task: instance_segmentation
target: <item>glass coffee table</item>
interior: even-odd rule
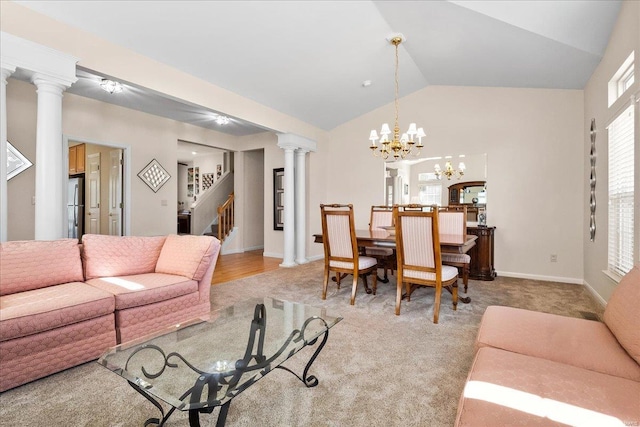
[[[319,379],[307,373],[327,341],[329,329],[343,319],[338,316],[327,315],[326,309],[270,298],[247,300],[211,313],[209,321],[199,319],[179,325],[143,338],[113,347],[100,357],[98,363],[126,379],[131,386],[161,411],[161,418],[149,418],[144,425],[163,425],[176,409],[189,412],[189,426],[200,426],[199,413],[212,413],[216,407],[220,407],[216,426],[224,426],[231,400],[274,369],[286,370],[296,376],[307,387],[315,387]],[[304,348],[318,344],[300,376],[281,364]],[[160,401],[172,407],[166,413]]]

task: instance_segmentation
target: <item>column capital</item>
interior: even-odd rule
[[[40,90],[44,90],[54,94],[61,94],[70,86],[64,81],[51,76],[45,75],[38,73],[34,73],[31,78],[31,82]]]
[[[6,84],[7,83],[7,79],[10,75],[14,73],[16,69],[16,66],[6,63],[3,62],[0,67],[0,74],[2,81],[2,83]]]
[[[301,136],[289,133],[284,134],[278,134],[278,147],[285,149],[303,149],[309,151],[316,151],[317,147],[317,143],[316,142]]]

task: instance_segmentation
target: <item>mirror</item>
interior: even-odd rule
[[[442,206],[465,204],[486,207],[487,199],[486,185],[487,169],[487,160],[485,152],[480,154],[462,154],[435,156],[425,156],[421,158],[413,158],[397,161],[385,161],[385,180],[384,199],[386,204],[406,204],[410,203],[435,204]],[[457,198],[451,200],[449,188],[454,185],[462,183],[476,183],[478,184],[465,186],[465,191],[457,192]],[[451,164],[451,174],[445,174],[447,162]],[[468,221],[477,221],[471,214]],[[440,174],[436,173],[436,165],[440,168]],[[479,199],[474,203],[473,199]]]

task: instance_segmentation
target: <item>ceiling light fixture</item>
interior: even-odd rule
[[[442,175],[446,176],[449,181],[452,176],[458,175],[456,178],[461,179],[464,174],[466,167],[464,163],[460,162],[458,166],[458,170],[454,170],[452,166],[451,161],[447,160],[445,166],[444,170],[441,169],[439,164],[434,165],[435,173],[437,179],[441,179]]]
[[[122,92],[124,88],[122,84],[118,82],[106,79],[102,79],[100,83],[101,88],[107,92],[111,93],[110,94]]]
[[[230,118],[226,116],[218,115],[215,120],[218,125],[225,125],[229,123],[230,122]]]
[[[388,38],[389,42],[395,46],[395,125],[393,131],[393,140],[388,139],[391,132],[388,123],[384,123],[380,129],[380,138],[375,130],[371,130],[369,138],[371,142],[370,148],[374,156],[380,156],[386,160],[391,154],[395,159],[404,158],[409,154],[418,155],[423,147],[422,138],[426,136],[422,127],[417,128],[415,123],[411,123],[408,130],[400,136],[398,121],[399,100],[398,99],[399,86],[398,77],[398,47],[404,40],[404,36],[400,33]],[[376,146],[377,139],[380,139],[381,147]],[[416,144],[415,138],[419,143]]]

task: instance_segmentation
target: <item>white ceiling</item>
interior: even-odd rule
[[[431,85],[451,85],[583,89],[601,58],[620,10],[621,0],[516,1],[59,1],[16,1],[53,18],[84,30],[326,130],[330,129],[393,101],[394,52],[386,37],[393,33],[402,32],[407,40],[400,47],[400,96],[405,95]],[[165,105],[157,99],[149,103],[160,111],[150,112],[208,127],[214,126],[202,116],[213,114],[196,106],[170,102]],[[69,91],[115,103],[116,95],[105,96],[81,78]],[[263,131],[237,119],[235,128],[215,129],[240,135]],[[138,109],[151,108],[139,99]],[[362,87],[364,80],[372,80],[371,87]]]

